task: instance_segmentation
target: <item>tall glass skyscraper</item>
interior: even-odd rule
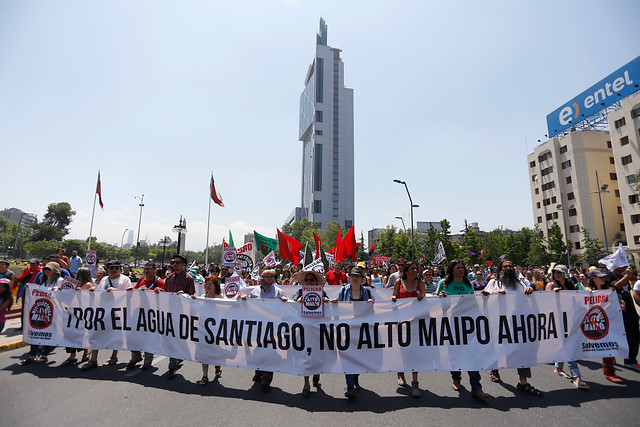
[[[338,222],[342,228],[350,228],[354,221],[354,127],[353,90],[344,86],[344,65],[340,56],[341,50],[327,45],[327,27],[324,20],[320,18],[320,29],[316,39],[316,49],[315,56],[307,72],[304,82],[305,87],[300,97],[299,140],[303,143],[302,158],[302,174],[301,207],[294,210],[286,222],[294,222],[306,217],[311,221],[320,222],[323,228],[330,222]]]

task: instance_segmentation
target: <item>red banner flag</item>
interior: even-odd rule
[[[279,244],[280,248],[280,258],[292,261],[296,266],[299,262],[299,253],[302,248],[302,244],[295,239],[283,233],[278,229],[277,231]]]
[[[210,196],[214,202],[218,205],[222,207],[224,207],[224,202],[223,204],[222,198],[220,194],[216,189],[214,180],[213,175],[211,175],[210,190]]]
[[[354,226],[351,226],[348,232],[345,236],[342,242],[342,255],[344,260],[349,256],[351,256],[352,260],[357,262],[357,246],[355,238]]]
[[[101,209],[104,209],[103,202],[101,196],[101,183],[100,172],[99,170],[97,182],[96,192],[98,195],[99,202]]]

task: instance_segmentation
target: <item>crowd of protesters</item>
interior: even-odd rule
[[[302,265],[281,264],[271,267],[260,265],[259,278],[247,294],[238,295],[238,298],[270,298],[288,301],[281,286],[300,285],[341,286],[337,299],[331,300],[324,294],[325,302],[352,301],[373,302],[371,288],[389,288],[391,301],[404,298],[415,298],[419,301],[428,295],[444,298],[448,295],[469,294],[503,294],[517,292],[527,295],[542,291],[558,292],[576,290],[594,291],[611,288],[616,290],[622,310],[626,336],[629,344],[629,353],[623,362],[626,368],[640,370],[637,359],[640,336],[638,316],[634,302],[640,305],[640,284],[635,269],[623,261],[603,267],[592,266],[587,269],[573,268],[554,263],[543,268],[518,267],[505,258],[496,267],[476,265],[468,267],[463,260],[452,260],[445,266],[434,266],[408,261],[401,258],[391,265],[368,265],[364,262],[349,264],[336,263],[326,274],[304,270]],[[193,297],[221,298],[225,281],[234,273],[232,268],[212,264],[200,267],[193,263],[190,267],[184,255],[176,254],[168,267],[160,268],[153,262],[145,263],[141,277],[137,278],[128,264],[122,265],[118,260],[105,260],[102,266],[85,267],[75,251],[69,260],[61,249],[43,261],[41,269],[39,260],[33,259],[19,277],[14,277],[7,261],[0,261],[0,333],[4,327],[5,313],[13,302],[11,288],[18,288],[18,298],[26,283],[34,283],[54,289],[58,289],[66,277],[76,277],[78,290],[89,291],[133,290],[187,294]],[[76,354],[82,350],[81,369],[86,372],[98,367],[98,350],[67,348],[68,357],[61,365],[72,365],[78,361]],[[570,380],[578,389],[590,389],[581,374],[577,361],[566,361],[570,372],[564,371],[564,363],[555,363],[555,374]],[[541,397],[544,393],[530,384],[531,368],[518,368],[517,390]],[[46,362],[54,347],[31,345],[28,357],[21,361],[23,365]],[[132,350],[126,370],[136,369],[141,361],[141,369],[150,369],[155,355]],[[468,372],[473,397],[484,399],[488,397],[482,390],[480,373],[475,370]],[[606,379],[615,383],[625,381],[615,373],[614,358],[604,358],[602,365]],[[346,398],[353,399],[360,388],[358,375],[346,374]],[[260,382],[264,391],[269,392],[274,373],[259,370],[254,372],[253,381]],[[166,377],[172,380],[182,365],[182,360],[170,358]],[[412,372],[411,397],[420,397],[418,372]],[[452,371],[452,389],[462,391],[460,371]],[[208,365],[202,364],[203,376],[196,383],[203,386],[209,382]],[[103,366],[117,364],[118,350],[113,350]],[[309,397],[311,388],[308,375],[304,380],[302,396]],[[204,282],[204,295],[196,295],[196,280]],[[501,382],[500,371],[491,370],[490,381]],[[409,386],[402,371],[398,375],[398,385]],[[249,285],[254,283],[249,272],[240,272]],[[221,366],[215,366],[215,376],[219,378],[222,374]],[[313,375],[313,387],[319,386],[319,375]],[[301,301],[301,291],[293,296],[294,301]]]

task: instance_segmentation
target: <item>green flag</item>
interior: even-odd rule
[[[229,229],[229,243],[228,241],[229,247],[233,248],[235,247],[231,231]]]
[[[268,255],[271,251],[275,251],[277,247],[278,243],[278,239],[272,239],[261,235],[254,230],[254,236],[256,244],[262,253],[264,255]]]
[[[305,247],[305,249],[304,266],[306,267],[306,266],[314,261],[313,258],[311,251],[309,248],[308,241]]]

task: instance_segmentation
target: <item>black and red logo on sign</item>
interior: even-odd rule
[[[235,283],[230,283],[225,286],[225,294],[227,298],[234,298],[238,293],[238,289],[239,291],[238,285]]]
[[[29,321],[32,328],[37,329],[44,329],[48,327],[52,324],[53,316],[53,304],[47,299],[39,299],[35,301],[35,302],[30,311],[29,317]]]
[[[312,292],[307,292],[303,299],[303,303],[306,309],[312,311],[317,310],[321,307],[321,303],[322,301],[321,297],[318,293]]]
[[[603,338],[608,334],[609,322],[608,318],[604,310],[601,306],[597,305],[589,309],[589,310],[581,322],[581,329],[586,338],[593,340],[598,340]]]

